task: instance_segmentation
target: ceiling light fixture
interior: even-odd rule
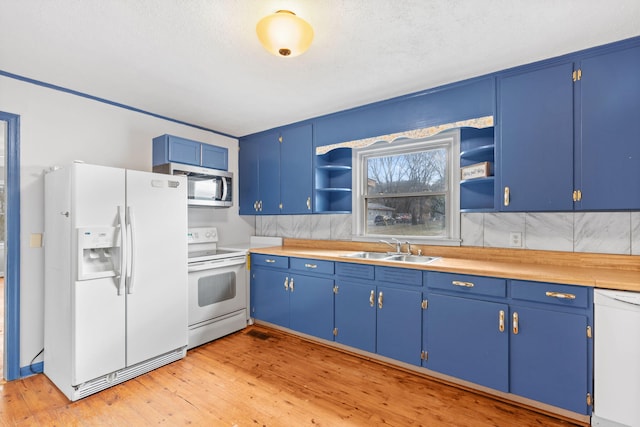
[[[256,24],[256,31],[259,39],[264,48],[271,53],[277,56],[286,57],[295,57],[305,52],[310,46],[313,39],[314,33],[313,29],[309,23],[297,16],[293,12],[286,10],[279,10],[274,13],[263,18]]]

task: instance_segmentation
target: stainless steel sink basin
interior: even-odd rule
[[[376,252],[358,252],[356,253],[355,253],[343,255],[345,257],[351,258],[368,259],[384,259],[390,256],[390,255],[386,253]]]
[[[344,257],[348,258],[369,259],[391,261],[403,263],[422,264],[427,264],[439,258],[435,257],[423,256],[404,254],[399,254],[375,252],[356,252],[351,254],[341,255]]]
[[[423,256],[411,255],[392,255],[384,260],[390,261],[394,261],[410,263],[427,264],[439,258],[436,257]]]

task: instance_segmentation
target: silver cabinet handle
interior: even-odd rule
[[[274,263],[277,261],[274,259],[265,259],[265,262],[268,263]]]
[[[500,332],[504,332],[505,326],[505,314],[504,310],[500,310],[499,313],[499,330]]]
[[[577,297],[573,294],[548,291],[545,294],[546,296],[561,299],[569,299],[573,300]]]
[[[375,301],[375,291],[373,290],[371,290],[369,298],[369,302],[371,307],[374,307]]]
[[[304,265],[306,268],[315,269],[317,268],[317,265],[315,264],[311,264],[307,263]]]
[[[293,292],[294,290],[294,281],[293,276],[290,280],[289,287],[290,287],[290,291]]]
[[[383,292],[379,292],[378,299],[378,308],[381,309],[383,308]]]
[[[289,279],[290,278],[286,277],[284,283],[284,288],[286,292],[289,288]]]
[[[519,320],[518,313],[516,312],[514,312],[512,318],[513,323],[512,324],[512,330],[514,335],[517,335],[519,332]]]
[[[309,196],[306,201],[306,205],[308,210],[311,210],[311,199]]]
[[[504,206],[509,206],[510,202],[510,188],[507,186],[505,186],[504,191]]]
[[[474,283],[470,282],[456,281],[452,281],[452,285],[460,287],[462,287],[470,288],[474,287]]]

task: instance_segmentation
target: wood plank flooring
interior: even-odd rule
[[[238,426],[466,426],[472,427],[493,426],[570,426],[574,424],[440,383],[421,376],[304,340],[292,335],[260,326],[254,326],[190,351],[186,358],[71,404],[43,374],[0,385],[0,426],[143,426],[147,425]]]

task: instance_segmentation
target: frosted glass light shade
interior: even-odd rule
[[[277,56],[288,57],[294,57],[303,53],[310,47],[314,34],[313,29],[310,24],[297,16],[293,12],[285,10],[279,10],[273,14],[266,16],[257,23],[256,30],[259,40],[265,49]]]

